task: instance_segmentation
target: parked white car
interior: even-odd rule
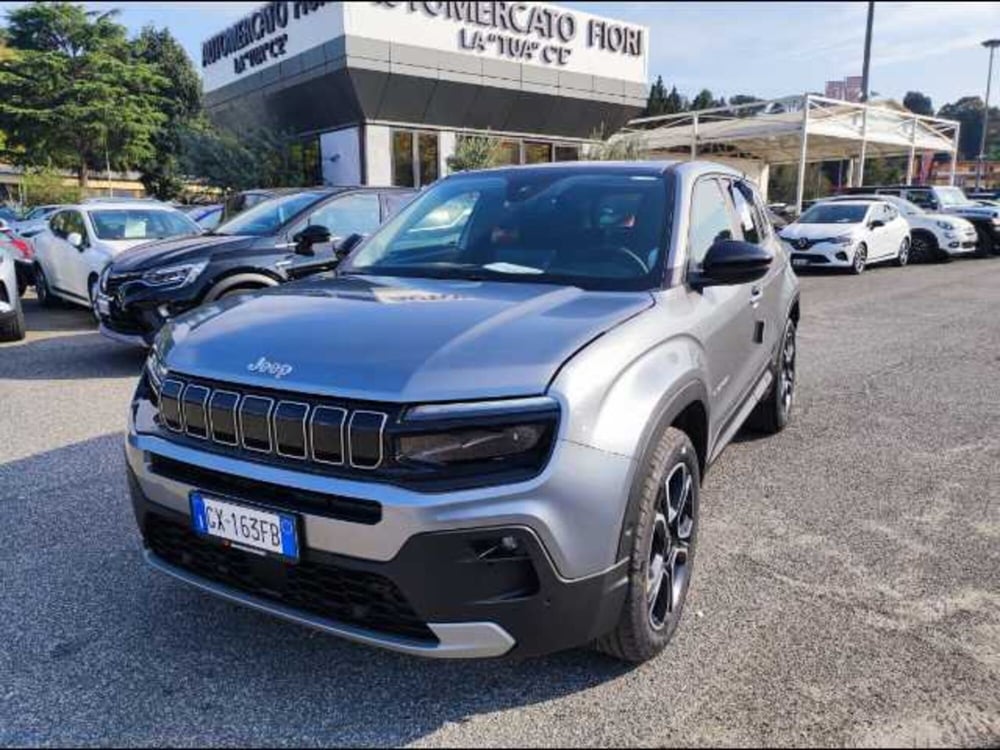
[[[910,242],[910,227],[895,207],[884,201],[858,200],[845,200],[836,202],[822,202],[814,205],[781,231],[779,235],[789,249],[794,267],[844,268],[860,275],[869,264],[892,260],[899,266],[905,266],[909,258]]]
[[[163,238],[201,234],[201,228],[182,213],[166,205],[147,202],[117,202],[89,203],[64,207],[50,217],[48,228],[33,238],[35,257],[35,286],[39,301],[43,305],[51,304],[56,297],[92,308],[96,298],[98,278],[101,272],[116,255],[138,245]]]
[[[5,246],[0,246],[0,342],[24,339],[25,327],[16,277],[13,252]]]
[[[958,216],[932,213],[905,199],[895,195],[864,195],[834,196],[822,202],[867,201],[884,201],[895,207],[909,225],[911,237],[910,259],[916,262],[946,261],[955,256],[974,254],[977,248],[978,239],[975,226],[969,221]]]

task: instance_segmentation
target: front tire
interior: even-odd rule
[[[25,336],[25,324],[23,312],[19,297],[16,297],[12,302],[14,310],[13,314],[0,322],[0,342],[9,342],[22,340]]]
[[[867,264],[867,249],[866,245],[862,244],[858,246],[855,252],[851,268],[851,273],[855,275],[859,275],[864,272]]]
[[[689,437],[679,429],[670,426],[662,435],[642,471],[640,506],[629,562],[629,588],[619,621],[614,630],[597,641],[596,648],[623,661],[642,663],[654,657],[666,647],[680,621],[693,570],[698,521],[700,473],[696,451]]]
[[[904,267],[908,264],[910,249],[910,240],[908,237],[903,239],[899,249],[898,254],[894,262],[897,267]]]
[[[90,309],[94,318],[99,326],[101,323],[101,319],[97,309],[97,297],[99,290],[99,280],[95,278],[90,281],[89,288]]]
[[[47,278],[40,263],[35,265],[35,286],[37,298],[41,306],[46,307],[54,307],[58,304],[58,300],[54,297],[48,284]]]

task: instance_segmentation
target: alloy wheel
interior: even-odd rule
[[[866,246],[862,245],[855,252],[853,265],[853,269],[855,273],[859,274],[863,272],[866,266],[867,252]]]
[[[905,237],[900,247],[897,261],[899,266],[904,266],[908,263],[910,250],[910,241]]]
[[[694,523],[692,503],[693,479],[686,463],[680,461],[670,471],[660,490],[652,534],[647,571],[646,590],[649,624],[656,631],[661,630],[675,612],[679,611],[690,579],[691,563],[691,542]]]
[[[794,325],[789,325],[787,329],[783,347],[779,379],[779,384],[782,408],[786,414],[790,412],[794,397],[796,358],[796,330]]]
[[[36,274],[35,285],[37,298],[40,304],[45,304],[49,295],[47,280],[40,265],[36,267]]]
[[[91,284],[89,289],[90,305],[92,313],[97,323],[100,324],[101,320],[97,307],[98,281],[94,280]]]

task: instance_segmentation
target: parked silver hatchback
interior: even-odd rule
[[[361,642],[426,656],[467,658],[538,654],[591,643],[629,662],[648,660],[664,648],[678,624],[694,569],[702,477],[744,422],[771,433],[785,427],[794,399],[799,285],[754,186],[739,173],[714,163],[557,163],[457,174],[434,184],[350,254],[337,269],[255,295],[209,304],[171,322],[158,336],[132,403],[126,449],[134,507],[150,564],[164,572],[231,600]]]

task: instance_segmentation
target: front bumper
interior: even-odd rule
[[[538,479],[518,485],[430,495],[385,485],[309,475],[200,452],[132,430],[125,445],[133,503],[151,565],[230,600],[363,643],[430,657],[453,658],[538,655],[586,644],[611,629],[617,621],[627,587],[626,561],[616,561],[618,539],[632,461],[567,442],[558,447],[551,466]],[[220,547],[190,531],[189,494],[195,488],[219,496],[218,488],[203,485],[208,471],[237,477],[247,486],[257,479],[264,483],[327,493],[332,497],[377,500],[382,514],[376,523],[355,522],[300,510],[303,556],[291,572],[286,563]],[[395,591],[387,600],[352,602],[380,615],[373,620],[343,607],[343,591],[359,591],[358,578],[375,580],[375,589]],[[156,468],[164,460],[201,469],[190,481]],[[498,557],[490,551],[504,535],[517,540],[517,555]],[[260,505],[258,496],[231,488],[221,496]],[[315,606],[319,595],[340,601],[336,606]],[[169,544],[162,540],[162,525],[169,525]],[[244,571],[237,576],[220,573],[220,569]]]
[[[826,268],[848,268],[853,266],[855,246],[826,244],[815,245],[805,250],[799,249],[785,243],[790,255],[793,268],[811,267]]]

